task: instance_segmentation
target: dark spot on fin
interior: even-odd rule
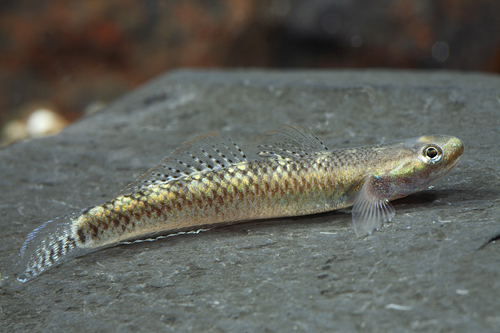
[[[90,252],[95,249],[78,248],[75,239],[72,235],[72,227],[74,220],[78,217],[77,213],[67,216],[53,219],[44,223],[40,226],[29,233],[21,249],[20,258],[17,267],[17,280],[21,282],[25,282],[43,272],[51,267],[55,266],[68,259]],[[81,239],[82,235],[78,230],[77,237]]]
[[[247,161],[245,155],[241,149],[230,139],[213,132],[210,132],[185,143],[174,151],[171,155],[162,160],[159,165],[155,166],[133,183],[120,192],[121,195],[137,192],[152,185],[165,183],[173,180],[182,178],[196,172],[211,171],[219,170],[230,166],[234,164]]]

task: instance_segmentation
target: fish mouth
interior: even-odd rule
[[[423,185],[414,192],[418,191],[423,190],[427,188],[435,183],[440,179],[446,175],[454,168],[455,168],[458,163],[460,158],[458,157],[449,165],[443,168],[440,173],[431,179]]]
[[[440,174],[437,178],[436,180],[441,178],[450,173],[457,165],[460,159],[460,157],[457,157],[449,164],[443,167],[443,168]]]

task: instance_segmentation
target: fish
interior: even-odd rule
[[[69,259],[111,246],[161,238],[186,233],[195,233],[217,226],[232,224],[243,221],[307,215],[351,208],[354,231],[357,237],[366,237],[394,218],[395,210],[390,201],[406,196],[426,188],[454,168],[464,150],[463,144],[456,136],[430,135],[377,145],[329,150],[314,133],[302,126],[283,125],[267,134],[267,142],[259,146],[260,152],[253,158],[248,158],[239,146],[227,137],[210,132],[185,143],[134,182],[123,189],[114,199],[69,215],[48,221],[29,233],[21,249],[17,281],[24,282]]]

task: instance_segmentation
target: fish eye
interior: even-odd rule
[[[442,150],[439,146],[435,145],[430,145],[423,148],[422,153],[425,162],[429,164],[434,164],[439,162],[442,158]]]
[[[438,155],[438,151],[434,147],[430,147],[426,149],[426,153],[427,157],[431,158],[431,159],[436,157]]]

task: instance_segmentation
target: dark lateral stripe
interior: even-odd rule
[[[79,228],[77,232],[79,239],[81,243],[85,243],[86,241],[86,236],[82,228]]]

